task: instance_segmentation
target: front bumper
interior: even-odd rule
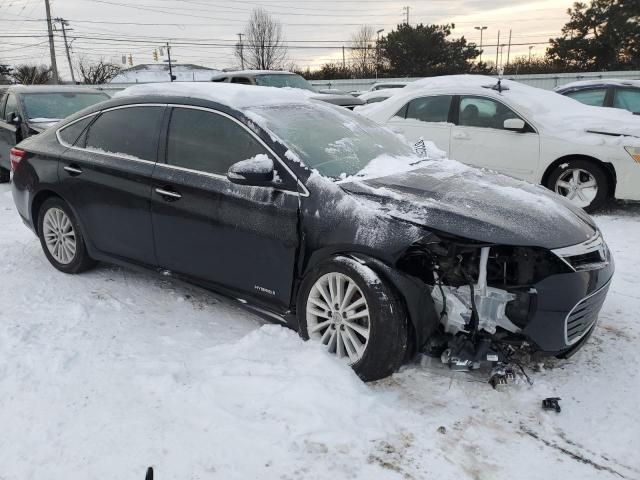
[[[615,270],[613,258],[607,250],[605,259],[598,267],[584,270],[550,276],[541,281],[534,286],[536,307],[529,321],[522,332],[541,352],[553,355],[559,355],[569,350],[574,351],[584,343],[583,339],[589,335],[597,321],[598,315],[604,302]]]

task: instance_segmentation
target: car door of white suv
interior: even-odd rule
[[[520,179],[537,182],[536,173],[538,167],[540,150],[539,136],[533,127],[507,106],[499,101],[486,97],[462,94],[459,98],[459,107],[456,125],[452,127],[450,146],[450,158],[475,166],[489,168]]]
[[[450,149],[450,134],[453,124],[449,122],[450,112],[453,96],[449,95],[439,95],[435,96],[424,96],[412,99],[399,110],[397,114],[388,121],[388,125],[394,132],[402,134],[407,140],[414,144],[422,139],[433,142],[437,147],[448,154]]]

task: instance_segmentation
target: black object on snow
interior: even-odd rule
[[[554,410],[558,413],[562,412],[558,402],[562,399],[558,397],[549,397],[551,398],[547,398],[542,401],[542,406],[544,410]]]

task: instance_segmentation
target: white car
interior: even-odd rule
[[[358,112],[402,134],[414,144],[422,139],[432,141],[452,158],[474,166],[489,168],[529,182],[542,184],[588,211],[593,211],[611,197],[628,200],[640,200],[640,118],[625,111],[588,106],[554,93],[506,80],[499,82],[494,77],[459,75],[418,80],[383,102],[359,107]]]

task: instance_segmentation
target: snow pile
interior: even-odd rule
[[[211,82],[212,83],[184,82],[175,82],[171,83],[156,83],[131,86],[120,92],[116,93],[113,97],[121,97],[147,95],[168,96],[183,96],[213,101],[234,108],[242,109],[249,107],[287,104],[296,103],[307,103],[313,98],[314,93],[306,90],[291,88],[283,88],[251,86]]]

